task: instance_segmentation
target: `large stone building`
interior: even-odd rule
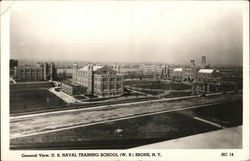
[[[184,73],[182,68],[177,68],[173,69],[173,70],[171,74],[172,81],[173,80],[178,81],[182,81],[183,79],[183,77]]]
[[[54,63],[48,64],[49,63],[44,63],[37,66],[16,66],[14,69],[14,79],[18,81],[39,81],[48,80],[52,80],[56,79],[56,69]]]
[[[196,80],[193,85],[193,89],[198,93],[203,92],[201,93],[213,92],[217,92],[218,86],[219,85],[220,85],[221,80],[221,76],[219,71],[215,69],[199,69],[198,73],[197,71],[197,76]]]
[[[210,67],[210,65],[207,65],[206,58],[206,56],[202,56],[201,59],[201,63],[197,65],[195,64],[195,60],[193,59],[190,60],[190,65],[182,66],[175,68],[174,68],[170,74],[170,78],[177,81],[182,81],[197,82],[197,79],[200,69],[212,69]],[[200,70],[202,71],[204,70]]]
[[[161,78],[165,78],[167,75],[167,67],[166,65],[154,64],[144,64],[143,67],[143,75],[150,78],[150,77],[154,77],[157,76]]]
[[[110,97],[119,96],[123,94],[124,92],[124,76],[123,74],[119,74],[119,67],[113,68],[118,70],[117,71],[110,68],[106,66],[99,65],[89,64],[84,67],[80,69],[79,70],[77,64],[74,64],[73,67],[72,78],[72,82],[81,86],[83,86],[87,88],[86,94],[90,95],[94,95],[100,97]]]
[[[221,68],[219,69],[221,74],[221,85],[226,86],[234,86],[234,87],[242,90],[243,84],[243,68],[235,67],[233,68]]]
[[[200,69],[197,74],[197,79],[196,81],[200,83],[215,84],[219,84],[221,76],[220,78],[220,72],[218,70],[214,69]]]

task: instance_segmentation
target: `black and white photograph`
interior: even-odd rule
[[[1,7],[1,120],[2,124],[1,133],[1,145],[4,149],[2,153],[3,160],[75,160],[101,159],[112,160],[166,160],[191,159],[181,157],[192,156],[199,160],[211,157],[202,155],[213,151],[214,160],[249,160],[249,32],[248,1],[82,1],[6,1]],[[176,153],[174,159],[171,150],[180,150],[184,153]],[[197,154],[200,149],[200,158]]]

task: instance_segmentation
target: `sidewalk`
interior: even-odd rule
[[[57,96],[63,100],[67,103],[80,103],[82,102],[69,95],[61,91],[55,91],[55,88],[50,88],[49,91]]]

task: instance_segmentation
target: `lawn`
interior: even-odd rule
[[[64,101],[53,94],[46,89],[36,88],[32,88],[34,89],[14,90],[10,90],[10,113],[13,114],[13,113],[28,112],[42,110],[54,108],[58,108],[67,104]]]
[[[140,92],[141,92],[155,96],[153,95],[159,95],[164,93],[164,91],[156,91],[142,90],[136,90]]]
[[[124,83],[125,85],[138,88],[153,89],[169,90],[171,88],[173,90],[183,90],[190,89],[193,87],[190,85],[185,84],[181,83],[171,82],[153,81],[148,81],[142,80],[138,81],[139,80],[135,81],[125,81]]]
[[[184,84],[180,83],[162,83],[157,82],[153,83],[143,84],[138,84],[133,87],[136,87],[141,88],[152,89],[156,89],[169,90],[171,88],[173,90],[180,90],[191,89],[191,86],[189,85]]]
[[[243,106],[242,101],[239,101],[235,102],[223,104],[220,106],[216,108],[213,108],[217,106],[212,106],[209,108],[201,108],[193,110],[196,114],[206,119],[211,121],[216,122],[219,124],[221,124],[226,127],[232,127],[237,126],[242,124],[242,116]]]
[[[178,97],[191,96],[193,95],[192,92],[172,92],[169,94],[164,96],[164,98],[169,98]]]
[[[126,81],[125,80],[124,85],[129,85],[142,84],[146,84],[154,83],[158,84],[156,83],[161,83],[161,81],[157,81],[147,80],[129,80],[131,81]]]

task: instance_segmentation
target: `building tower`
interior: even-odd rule
[[[91,95],[95,94],[94,93],[94,66],[91,61],[88,65],[88,78],[87,76],[88,82],[88,93]]]
[[[118,73],[120,73],[120,65],[117,63],[113,65],[113,69]]]
[[[195,60],[193,59],[190,60],[191,66],[192,67],[196,66],[195,65]]]
[[[165,79],[167,75],[167,65],[163,65],[162,68],[162,78]]]
[[[206,56],[202,56],[201,65],[202,68],[205,68],[206,66]]]
[[[41,65],[43,65],[43,79],[46,80],[49,78],[47,77],[49,72],[49,67],[47,62]]]
[[[57,75],[55,65],[53,61],[50,65],[50,72],[49,76],[50,74],[50,79],[51,81],[55,80]]]
[[[78,65],[77,64],[73,64],[72,69],[72,83],[73,83],[77,84],[77,73]]]

